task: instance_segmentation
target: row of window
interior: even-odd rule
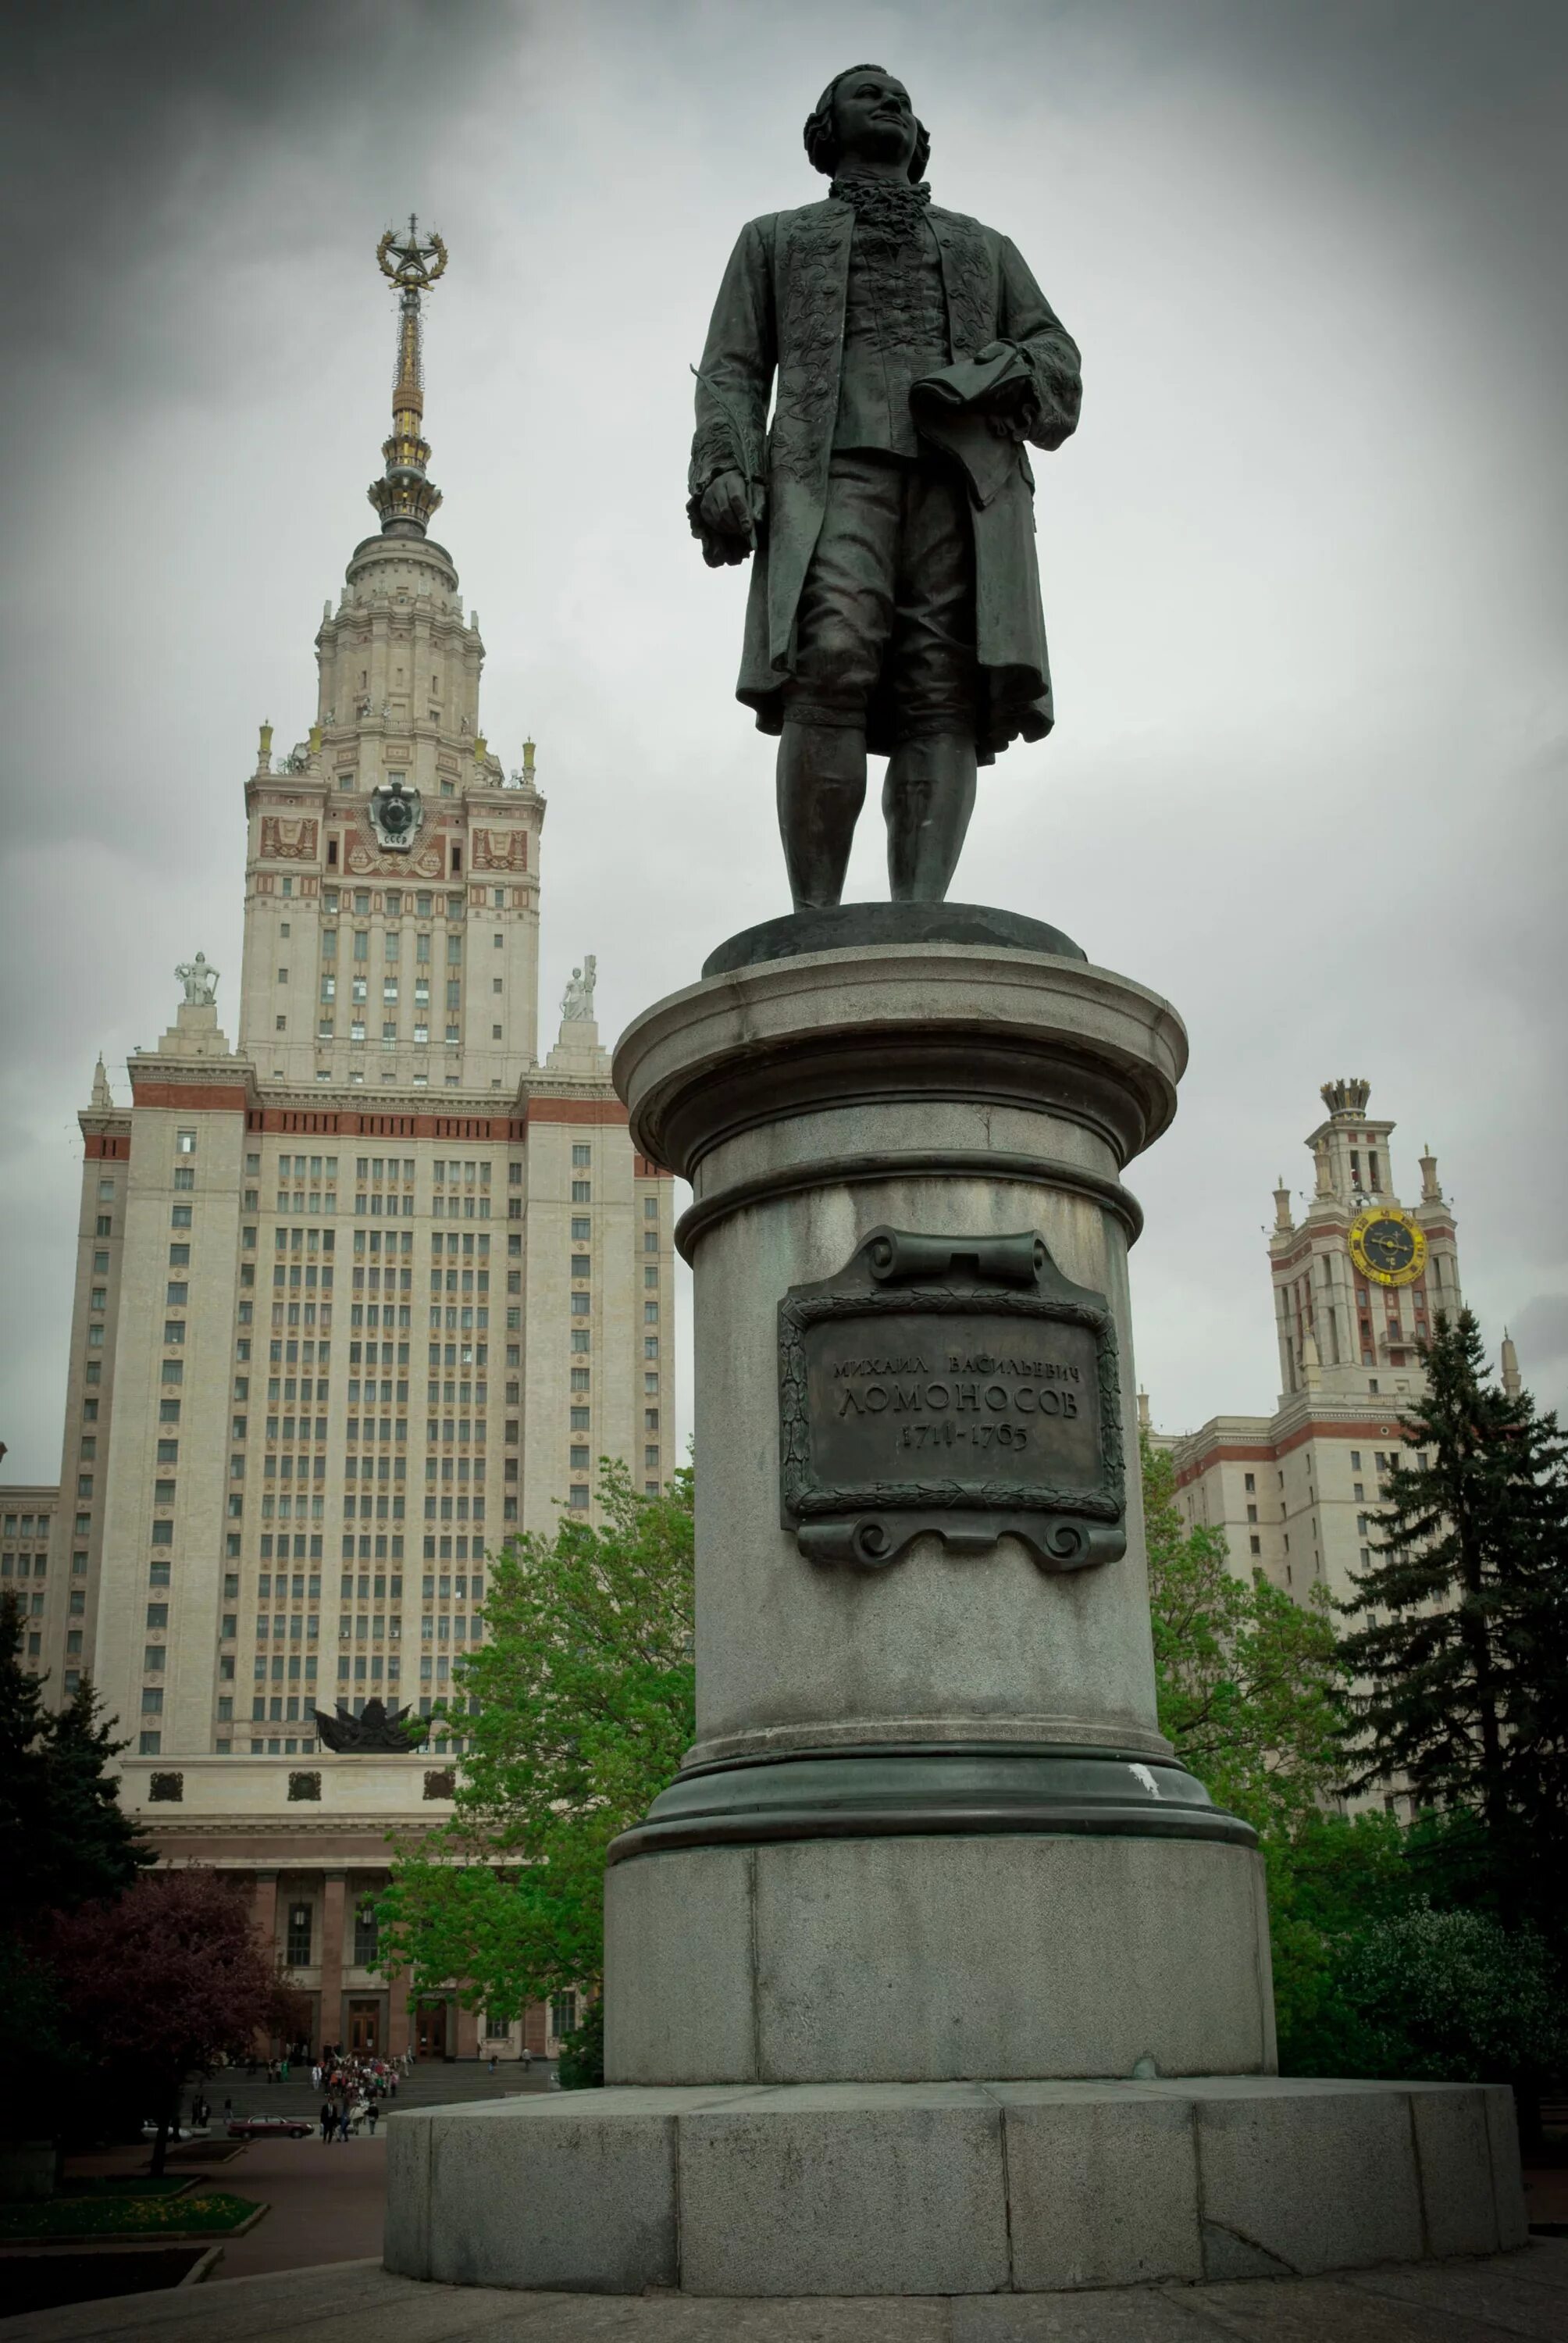
[[[451,893],[437,899],[431,892],[415,891],[405,898],[401,890],[387,890],[384,898],[386,912],[392,916],[403,916],[407,909],[421,919],[444,915],[449,919],[463,919],[467,904],[462,893]],[[356,917],[368,917],[372,910],[371,894],[366,890],[355,890],[348,907]],[[322,895],[324,911],[336,914],[342,907],[341,890],[328,887]],[[494,889],[494,908],[505,909],[505,890]]]

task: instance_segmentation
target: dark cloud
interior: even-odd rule
[[[545,1012],[572,957],[598,949],[607,1026],[684,980],[718,935],[782,908],[769,751],[730,701],[744,579],[704,572],[681,514],[689,379],[719,269],[741,218],[815,194],[799,129],[829,71],[868,55],[902,74],[931,130],[938,195],[1011,231],[1086,349],[1084,427],[1041,471],[1040,538],[1061,724],[1049,745],[1010,752],[986,779],[961,888],[1060,921],[1101,960],[1171,994],[1191,1024],[1194,1056],[1175,1131],[1132,1175],[1150,1213],[1136,1264],[1139,1364],[1164,1423],[1270,1405],[1277,1376],[1261,1229],[1278,1172],[1302,1186],[1322,1079],[1369,1074],[1407,1192],[1429,1138],[1460,1214],[1462,1269],[1493,1343],[1513,1312],[1525,1371],[1559,1396],[1568,1363],[1518,1302],[1568,1291],[1561,1213],[1563,784],[1568,737],[1568,465],[1560,223],[1568,213],[1568,10],[1428,0],[1141,0],[866,5],[692,0],[525,8],[499,0],[142,1],[14,13],[0,123],[6,217],[28,228],[7,271],[5,699],[10,898],[0,952],[12,1041],[0,1116],[12,1469],[53,1473],[74,1231],[74,1117],[99,1045],[112,1071],[167,1023],[173,964],[200,943],[223,968],[230,1031],[241,906],[242,782],[264,715],[291,741],[310,720],[314,623],[370,518],[363,495],[385,430],[392,321],[369,255],[381,226],[415,206],[448,236],[454,262],[431,307],[427,377],[439,526],[485,625],[489,737],[537,733],[547,793]],[[850,890],[885,885],[868,829]]]

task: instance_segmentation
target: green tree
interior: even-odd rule
[[[1402,1778],[1419,1805],[1446,1809],[1447,1827],[1430,1835],[1429,1862],[1452,1861],[1452,1887],[1487,1890],[1505,1925],[1533,1915],[1554,1931],[1562,1928],[1568,1837],[1568,1446],[1553,1414],[1540,1415],[1528,1393],[1511,1397],[1489,1379],[1475,1317],[1466,1310],[1454,1323],[1439,1315],[1431,1342],[1421,1347],[1427,1387],[1401,1426],[1416,1464],[1393,1468],[1370,1543],[1372,1561],[1352,1579],[1356,1593],[1342,1611],[1362,1622],[1342,1642],[1345,1661],[1356,1678],[1353,1790]]]
[[[1257,1828],[1268,1878],[1275,2001],[1282,2063],[1314,2066],[1335,1996],[1332,1923],[1351,1880],[1385,1872],[1391,1858],[1385,1833],[1355,1834],[1334,1812],[1342,1767],[1343,1678],[1326,1601],[1318,1592],[1301,1604],[1254,1569],[1243,1577],[1231,1570],[1224,1534],[1205,1526],[1184,1527],[1175,1502],[1173,1462],[1143,1437],[1141,1461],[1159,1724],[1180,1756],[1221,1804]]]
[[[1300,1604],[1255,1569],[1243,1577],[1231,1570],[1223,1533],[1201,1526],[1184,1531],[1175,1501],[1173,1461],[1144,1437],[1141,1456],[1159,1723],[1179,1755],[1223,1806],[1242,1815],[1267,1837],[1318,1815],[1337,1788],[1343,1764],[1341,1738],[1344,1715],[1342,1670],[1326,1601],[1318,1592]]]
[[[466,2003],[508,2013],[568,1986],[597,1986],[603,1969],[602,1878],[607,1847],[673,1778],[694,1734],[692,1494],[690,1471],[678,1472],[660,1497],[636,1494],[625,1465],[603,1459],[598,1488],[603,1520],[598,1526],[563,1515],[552,1538],[525,1533],[491,1559],[486,1640],[457,1667],[466,1740],[451,1820],[424,1840],[400,1847],[391,1885],[379,1905],[382,1969],[410,1971],[416,1991],[455,1984]]]
[[[88,1678],[57,1714],[45,1705],[45,1681],[23,1664],[24,1620],[17,1596],[9,1588],[0,1597],[0,1864],[11,1927],[23,1935],[34,1935],[44,1915],[116,1893],[154,1860],[153,1853],[119,1805],[117,1784],[108,1767],[126,1742],[113,1738]]]
[[[6,1980],[4,2012],[0,2012],[0,2122],[9,2136],[51,2136],[76,2106],[87,2069],[75,2045],[45,1945],[56,1916],[124,1891],[154,1857],[121,1806],[110,1764],[124,1744],[112,1738],[87,1678],[57,1715],[45,1705],[44,1680],[23,1664],[25,1622],[18,1597],[8,1588],[0,1597],[0,1880],[4,1880],[5,1917],[0,1925],[0,1959]]]

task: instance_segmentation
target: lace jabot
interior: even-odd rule
[[[859,220],[902,237],[913,236],[931,199],[928,183],[913,184],[854,174],[832,178],[829,197],[850,206]]]

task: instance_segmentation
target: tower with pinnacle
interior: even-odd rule
[[[410,219],[404,236],[384,236],[377,256],[397,291],[392,429],[383,447],[384,472],[367,491],[381,528],[355,548],[337,603],[327,605],[316,639],[318,701],[306,737],[279,754],[266,723],[246,792],[248,836],[240,1045],[266,1085],[508,1092],[538,1061],[538,898],[545,802],[536,787],[531,743],[508,775],[481,732],[479,693],[484,651],[476,612],[465,612],[453,558],[427,531],[442,498],[428,478],[424,404],[421,301],[447,267],[446,246]]]
[[[1402,1415],[1423,1387],[1418,1352],[1441,1312],[1453,1318],[1462,1305],[1454,1220],[1430,1147],[1419,1157],[1420,1191],[1403,1202],[1397,1174],[1393,1121],[1372,1113],[1370,1083],[1355,1077],[1322,1085],[1322,1115],[1305,1137],[1311,1173],[1300,1185],[1280,1178],[1267,1246],[1279,1360],[1280,1397],[1272,1415],[1218,1415],[1188,1435],[1155,1435],[1174,1457],[1179,1503],[1188,1523],[1223,1530],[1231,1567],[1243,1574],[1256,1568],[1300,1601],[1321,1588],[1341,1600],[1370,1557],[1371,1523],[1392,1464],[1407,1453]],[[1503,1378],[1519,1379],[1513,1344],[1503,1342]]]
[[[446,246],[413,219],[377,247],[397,303],[392,426],[369,497],[380,526],[357,544],[318,629],[316,713],[286,749],[265,722],[244,791],[247,819],[243,962],[236,985],[197,951],[174,971],[184,995],[157,1042],[132,1055],[128,1105],[100,1061],[81,1121],[85,1150],[63,1456],[33,1659],[65,1697],[90,1670],[126,1747],[122,1794],[166,1860],[219,1864],[251,1882],[258,1921],[310,2006],[312,2038],[377,2052],[477,2055],[479,2017],[443,1995],[418,2005],[377,1973],[367,1902],[386,1878],[387,1842],[444,1819],[465,1738],[456,1664],[484,1634],[491,1556],[509,1536],[597,1517],[598,1459],[620,1459],[638,1491],[659,1493],[673,1468],[673,1182],[633,1149],[594,1015],[594,960],[585,952],[541,1063],[538,978],[542,799],[530,740],[508,773],[480,729],[481,639],[449,553],[427,533],[439,502],[424,432],[423,304],[447,267]],[[550,2018],[498,2016],[486,2047],[546,2049]],[[416,1719],[425,1745],[376,1736],[387,1708]]]

